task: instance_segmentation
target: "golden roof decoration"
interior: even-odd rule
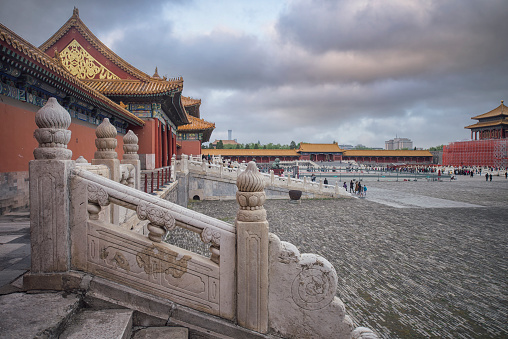
[[[480,119],[505,116],[508,116],[508,107],[504,105],[504,100],[501,100],[501,105],[492,110],[488,112],[471,118],[472,119],[480,120]]]
[[[98,74],[100,79],[119,79],[119,77],[110,71],[91,55],[74,39],[59,53],[62,66],[66,68],[70,73],[76,76],[80,79],[94,79]]]
[[[158,73],[158,70],[156,66],[155,71],[155,72],[152,77],[152,78],[161,79]]]
[[[71,28],[75,28],[84,38],[87,42],[108,60],[130,75],[140,80],[151,80],[150,76],[131,65],[120,57],[99,40],[81,20],[79,17],[79,10],[75,7],[73,11],[73,14],[69,19],[58,31],[38,48],[44,52],[45,52],[65,35]],[[177,81],[184,79],[176,78]]]
[[[64,68],[59,65],[58,61],[48,55],[38,48],[34,46],[0,23],[0,40],[5,42],[19,52],[23,53],[28,58],[33,60],[57,75],[63,78],[68,83],[95,97],[107,105],[113,108],[140,125],[145,125],[144,121],[120,106],[99,92],[85,84],[70,73]]]

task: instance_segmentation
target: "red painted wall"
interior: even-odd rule
[[[178,149],[178,155],[184,154],[189,155],[200,155],[201,153],[201,142],[198,140],[177,140],[177,144],[178,142],[182,147]]]
[[[155,154],[156,130],[156,120],[152,119],[148,119],[150,120],[145,120],[145,127],[133,127],[133,131],[138,137],[138,143],[139,147],[138,154]]]
[[[0,101],[0,138],[0,172],[9,172],[28,171],[28,162],[34,159],[33,154],[33,150],[39,146],[33,134],[37,127],[35,123],[35,112],[30,110],[6,104]],[[90,163],[96,150],[95,143],[95,126],[91,125],[87,126],[73,119],[69,129],[72,133],[68,148],[73,151],[72,158],[74,160],[83,155]],[[121,159],[123,155],[123,135],[117,135],[118,144],[116,150],[118,154],[118,158]],[[30,105],[22,103],[21,105],[26,105],[31,108]],[[33,106],[33,109],[38,110],[38,107]]]

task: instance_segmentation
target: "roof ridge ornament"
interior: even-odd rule
[[[155,72],[152,77],[152,78],[161,79],[158,73],[158,69],[156,65]]]
[[[79,10],[75,5],[73,11],[73,16],[77,16],[75,17],[79,18]]]

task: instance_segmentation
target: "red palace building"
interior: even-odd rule
[[[471,118],[479,121],[475,124],[464,127],[471,130],[471,141],[467,141],[453,142],[448,145],[443,147],[443,165],[448,166],[482,166],[504,168],[508,168],[508,108],[501,100],[501,105],[489,112]]]
[[[267,163],[272,162],[277,158],[282,161],[307,160],[318,162],[345,161],[355,161],[359,164],[377,166],[387,166],[395,164],[414,165],[426,166],[432,163],[432,154],[427,150],[344,150],[339,147],[337,143],[325,144],[302,143],[298,149],[203,149],[202,154],[208,156],[221,156],[232,161],[245,162],[254,160],[259,163]]]
[[[215,125],[202,120],[199,115],[200,100],[188,98],[182,95],[183,87],[183,77],[169,79],[159,76],[155,67],[155,74],[151,76],[139,70],[121,58],[100,41],[80,19],[78,11],[75,7],[72,15],[58,31],[39,47],[34,46],[0,23],[0,136],[0,214],[28,205],[28,164],[33,158],[32,152],[38,146],[33,134],[36,127],[35,114],[47,101],[49,97],[55,97],[71,116],[70,130],[73,134],[67,148],[73,151],[72,159],[82,156],[90,162],[93,158],[96,148],[94,143],[96,127],[107,117],[116,128],[118,145],[116,150],[120,159],[123,155],[123,137],[128,130],[132,130],[138,137],[139,152],[142,169],[152,169],[170,166],[173,154],[200,154],[200,143],[209,139]]]

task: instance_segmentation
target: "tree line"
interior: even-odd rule
[[[262,144],[258,141],[257,143],[233,144],[224,144],[222,140],[219,140],[216,145],[216,149],[298,149],[300,146],[299,142],[298,144],[293,141],[288,145],[275,144],[271,143],[266,144]],[[210,143],[208,147],[205,145],[202,146],[203,149],[210,148],[211,150],[214,146]]]

